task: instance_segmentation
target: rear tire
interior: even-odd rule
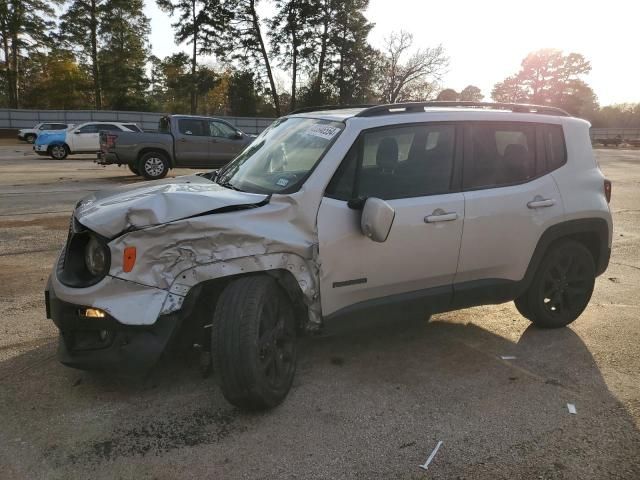
[[[33,134],[26,134],[24,138],[27,143],[32,144],[34,143],[37,137]]]
[[[128,164],[128,167],[131,172],[135,175],[139,176],[140,175],[139,171],[137,167],[131,164]]]
[[[263,275],[240,278],[228,285],[219,297],[214,314],[212,329],[212,347],[214,371],[219,374],[221,390],[224,396],[231,404],[244,409],[257,410],[273,408],[282,402],[290,390],[296,367],[296,328],[293,307],[287,295],[273,278]]]
[[[595,263],[591,252],[582,244],[572,240],[564,240],[553,246],[546,254],[539,267],[529,288],[522,296],[515,300],[516,307],[520,313],[540,328],[558,328],[563,327],[571,323],[579,317],[587,306],[593,292],[596,274]]]
[[[159,152],[148,152],[141,156],[138,164],[137,169],[144,178],[148,180],[155,180],[163,178],[166,176],[169,170],[169,163],[165,155]]]
[[[65,145],[54,145],[49,148],[49,155],[54,159],[58,160],[62,160],[66,158],[68,156],[69,152],[68,147]]]

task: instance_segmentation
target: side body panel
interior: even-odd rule
[[[360,226],[361,211],[350,209],[345,202],[325,197],[322,201],[318,217],[320,274],[320,285],[323,315],[329,315],[341,309],[367,300],[437,287],[450,288],[455,274],[461,238],[464,213],[464,201],[462,193],[454,193],[386,201],[395,209],[395,217],[387,241],[378,244],[362,234]],[[457,214],[457,220],[427,224],[424,219],[438,209]]]
[[[459,283],[482,279],[492,279],[519,280],[523,278],[530,260],[538,242],[544,231],[553,224],[562,222],[564,218],[562,199],[555,183],[550,175],[546,175],[532,181],[519,185],[464,192],[465,210],[464,231],[458,268],[454,283]],[[548,207],[538,208],[529,208],[528,204],[537,198],[553,200],[554,204]]]
[[[613,225],[609,206],[604,195],[604,175],[598,166],[591,146],[589,134],[589,124],[584,121],[573,120],[564,122],[563,128],[565,133],[568,158],[566,165],[552,172],[552,176],[556,182],[562,194],[566,216],[566,220],[573,220],[589,218],[606,220],[609,229],[608,247],[611,249]],[[615,196],[615,184],[613,188]]]

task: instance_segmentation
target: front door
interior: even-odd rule
[[[433,292],[440,299],[450,299],[458,259],[464,216],[464,198],[459,189],[459,168],[461,157],[461,136],[455,124],[426,124],[388,127],[364,132],[346,157],[329,184],[318,213],[318,223],[321,303],[323,315],[327,316],[349,307],[367,306],[373,303],[391,301],[400,297],[429,298]],[[395,218],[386,242],[377,243],[364,236],[360,229],[361,210],[348,207],[350,198],[382,197],[395,209]]]
[[[178,166],[193,167],[207,166],[208,161],[210,137],[208,123],[206,120],[190,118],[181,118],[177,120],[178,122],[178,129],[174,136],[176,162]]]

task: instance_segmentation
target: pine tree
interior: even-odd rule
[[[190,94],[190,112],[194,115],[197,111],[198,85],[197,60],[199,55],[212,53],[218,50],[220,38],[230,19],[230,12],[226,8],[224,3],[219,0],[156,0],[158,6],[172,16],[177,15],[177,20],[172,24],[175,34],[176,43],[180,44],[184,42],[192,46],[191,63]]]
[[[276,0],[275,4],[277,11],[270,23],[270,31],[271,49],[274,55],[279,58],[281,65],[286,68],[291,68],[291,94],[289,104],[289,111],[296,109],[297,99],[297,88],[301,67],[310,66],[309,58],[313,50],[312,40],[313,34],[311,19],[315,8],[313,2],[309,0]]]
[[[146,75],[146,65],[149,54],[147,39],[149,32],[149,21],[143,12],[143,0],[107,0],[104,6],[108,18],[100,24],[99,35],[105,44],[98,54],[100,64],[104,97],[110,108],[119,110],[136,109],[147,109],[147,102],[145,96],[149,81]]]
[[[271,63],[266,47],[256,6],[258,0],[236,0],[228,3],[233,17],[226,38],[226,49],[233,51],[232,58],[253,69],[262,77],[266,76],[269,86],[269,94],[272,100],[276,116],[281,116],[280,102],[274,79]]]
[[[89,66],[93,87],[94,104],[96,109],[102,109],[102,93],[98,53],[99,49],[98,36],[99,27],[107,13],[104,8],[105,0],[72,0],[66,12],[62,15],[60,25],[60,38],[73,49],[82,63]]]
[[[1,0],[0,5],[0,29],[5,77],[7,87],[8,103],[11,108],[18,108],[20,104],[20,91],[19,87],[21,74],[21,65],[22,59],[37,51],[49,43],[49,33],[53,26],[54,6],[60,4],[63,0]]]

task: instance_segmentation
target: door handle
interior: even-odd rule
[[[184,138],[180,138],[178,141],[182,143],[185,143],[187,140]]]
[[[458,216],[456,212],[445,212],[441,209],[436,209],[431,215],[424,217],[424,223],[431,223],[451,221],[457,220]]]
[[[533,200],[527,203],[527,208],[532,209],[550,207],[556,204],[554,199],[545,199],[539,196],[536,196]]]

